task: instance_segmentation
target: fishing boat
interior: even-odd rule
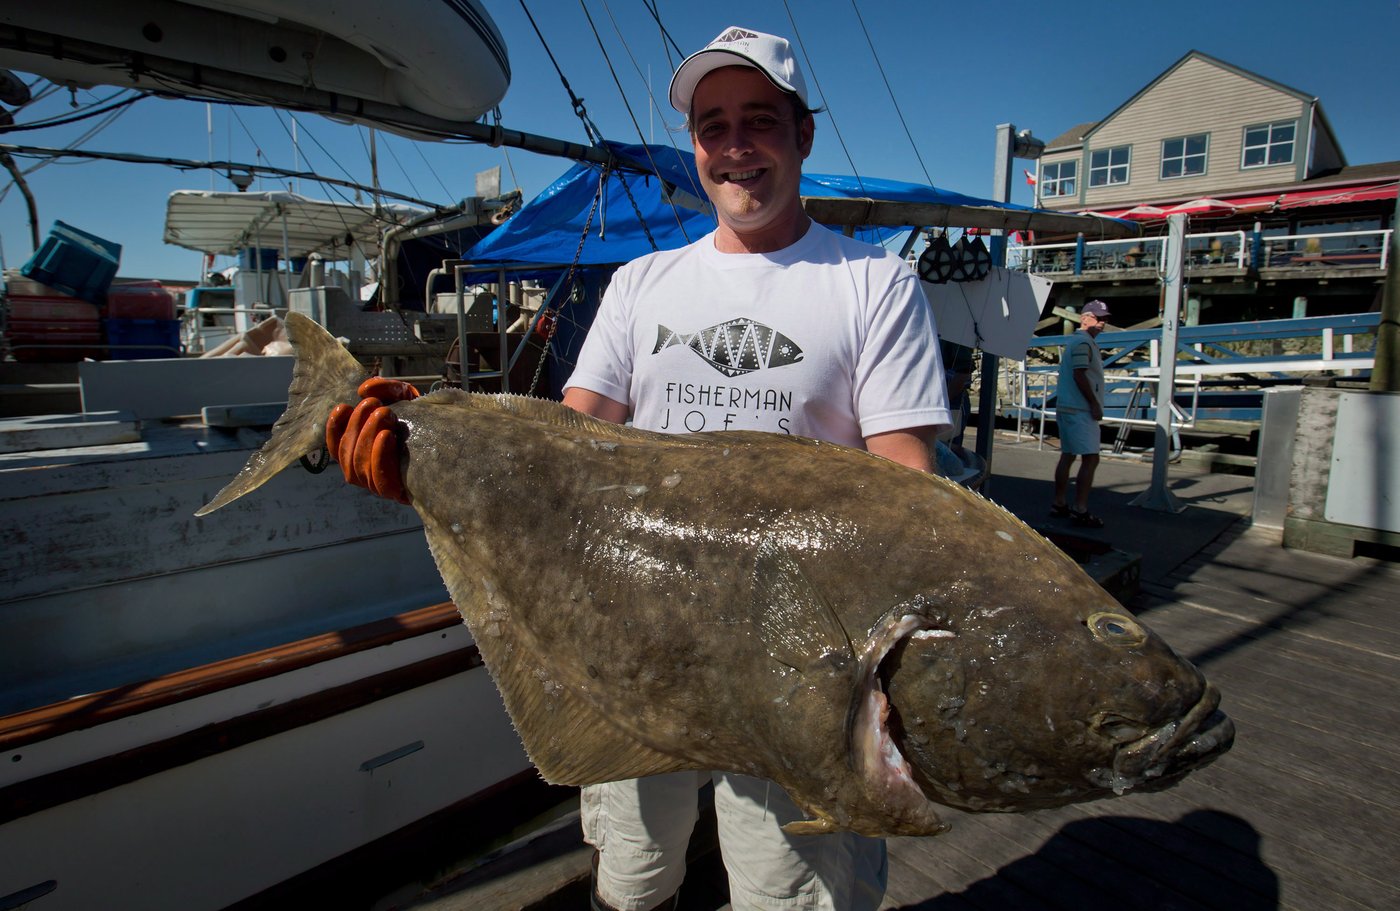
[[[7,416],[0,424],[0,710],[0,908],[219,908],[250,901],[447,814],[463,814],[537,782],[470,636],[445,594],[414,513],[349,488],[322,461],[241,508],[200,520],[193,516],[261,444],[286,398],[291,356],[192,358],[237,338],[312,286],[360,310],[359,273],[382,249],[387,219],[395,245],[441,228],[491,227],[492,210],[424,213],[383,204],[318,203],[289,193],[191,193],[172,196],[166,225],[170,242],[241,257],[224,306],[194,307],[185,333],[166,336],[177,315],[160,288],[141,299],[161,312],[126,313],[147,333],[125,348],[110,336],[44,338],[44,330],[75,328],[63,307],[85,318],[114,272],[70,274],[74,254],[110,257],[110,245],[70,230],[26,289],[40,333],[11,365],[40,373],[6,376]],[[126,6],[67,0],[0,11],[0,64],[70,84],[109,84],[315,110],[349,120],[389,111],[429,121],[470,121],[500,101],[510,77],[504,42],[477,0],[382,5],[151,0]],[[411,331],[414,320],[390,315],[400,334],[376,342],[442,358],[438,338]]]
[[[285,402],[292,357],[145,357],[76,363],[82,411],[0,419],[0,537],[8,553],[0,572],[0,751],[0,907],[222,908],[243,901],[443,813],[460,814],[496,795],[537,781],[470,638],[438,577],[415,513],[351,488],[319,462],[241,508],[200,520],[193,516],[262,443]],[[234,308],[239,318],[298,305],[297,275],[253,272],[241,287],[260,305]],[[320,246],[297,211],[318,207],[277,198],[286,221],[274,233],[300,254]],[[215,195],[180,196],[167,230],[218,220],[191,214],[190,200],[230,210]],[[409,356],[445,350],[414,337],[398,343]],[[257,249],[248,227],[225,218],[225,230]],[[275,279],[287,288],[279,309],[266,305]],[[343,204],[325,234],[345,238]],[[261,212],[270,201],[252,196],[236,201]],[[350,296],[335,285],[311,289],[321,295]],[[360,313],[387,319],[404,331],[398,314]]]
[[[216,98],[322,112],[354,123],[370,119],[381,128],[394,129],[395,112],[408,112],[446,122],[471,122],[496,106],[505,94],[511,76],[505,41],[478,0],[413,0],[388,6],[368,0],[350,0],[333,5],[293,0],[142,0],[116,5],[98,0],[57,0],[48,3],[8,4],[0,13],[0,65],[44,76],[59,84],[115,85],[195,97]]]

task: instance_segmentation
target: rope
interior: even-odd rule
[[[580,5],[594,34],[595,38],[638,136],[639,141],[656,176],[661,180],[661,171],[641,130],[626,94],[589,12],[584,4],[584,0],[580,0]],[[648,229],[629,187],[619,170],[619,177],[646,236],[654,251],[659,249]],[[640,77],[640,70],[625,41],[606,1],[604,0],[604,6],[623,45]],[[676,205],[669,195],[663,194],[669,204],[678,227],[687,243],[690,241]],[[653,107],[656,107],[655,100],[650,94],[648,86],[648,98]]]
[[[524,0],[519,0],[521,6],[561,80],[564,87],[569,96],[575,113],[580,119],[591,144],[599,146],[602,142],[602,136],[589,118],[582,99],[575,94],[526,4]]]
[[[851,0],[852,8],[856,15],[871,51],[875,63],[881,75],[902,126],[929,185],[933,183],[897,101],[872,40],[857,6],[855,0]]]
[[[863,181],[857,169],[836,123],[836,119],[826,101],[825,96],[816,77],[816,72],[807,53],[795,20],[787,0],[783,0],[784,6],[793,29],[793,33],[807,67],[807,71],[812,74],[813,83],[830,118],[839,143],[862,193],[864,193]]]

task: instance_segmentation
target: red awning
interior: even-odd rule
[[[1280,195],[1276,192],[1262,195],[1230,196],[1223,196],[1217,197],[1222,201],[1232,205],[1235,209],[1236,214],[1247,214],[1265,211],[1274,207]]]
[[[1201,197],[1173,206],[1167,210],[1167,214],[1184,214],[1194,218],[1207,218],[1224,217],[1233,215],[1238,211],[1238,207],[1228,201],[1209,197]]]
[[[1345,204],[1396,199],[1398,183],[1392,182],[1384,184],[1358,187],[1335,187],[1324,189],[1284,193],[1278,200],[1278,207],[1282,210],[1314,206]]]
[[[1400,183],[1392,181],[1384,184],[1333,186],[1319,189],[1236,196],[1222,195],[1214,198],[1233,207],[1235,215],[1245,215],[1275,209],[1283,210],[1306,207],[1345,204],[1396,199]],[[1129,208],[1086,211],[1081,214],[1092,214],[1109,217],[1142,220],[1155,220],[1165,217],[1166,212],[1159,216],[1148,211],[1158,208],[1149,203]]]

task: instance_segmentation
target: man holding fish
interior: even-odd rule
[[[949,421],[933,321],[916,279],[897,257],[815,226],[802,213],[796,186],[814,131],[804,85],[785,40],[732,28],[677,70],[670,97],[689,117],[701,180],[717,211],[718,230],[684,249],[652,254],[622,268],[610,288],[565,395],[568,403],[445,389],[419,399],[400,381],[374,377],[322,327],[294,312],[286,320],[296,357],[287,408],[267,443],[197,515],[212,514],[326,444],[350,481],[411,505],[420,517],[438,570],[471,631],[529,756],[545,781],[584,787],[585,835],[598,848],[594,906],[638,911],[675,904],[701,782],[711,780],[734,908],[877,908],[885,883],[884,836],[941,833],[940,804],[974,812],[1019,812],[1168,787],[1229,750],[1235,733],[1216,688],[1041,535],[998,506],[928,471],[930,432]],[[726,427],[771,432],[666,434]]]
[[[933,317],[915,275],[892,253],[841,236],[810,221],[798,197],[801,166],[813,147],[814,121],[804,79],[788,40],[733,26],[681,64],[670,85],[670,103],[687,117],[700,180],[717,216],[718,230],[683,249],[651,254],[616,272],[565,391],[564,404],[598,418],[671,433],[746,429],[800,435],[863,449],[920,470],[930,471],[933,434],[950,420]],[[847,832],[813,836],[788,836],[780,826],[805,817],[777,784],[737,774],[681,772],[584,788],[583,813],[586,839],[598,849],[594,907],[633,911],[672,906],[685,872],[685,851],[698,814],[695,790],[713,777],[720,839],[735,908],[784,907],[875,910],[884,892],[885,842]],[[735,478],[736,496],[763,478]]]
[[[885,886],[884,836],[941,833],[940,804],[975,812],[1018,812],[1168,787],[1229,750],[1235,733],[1214,686],[1092,581],[1074,561],[1007,511],[928,471],[930,432],[949,421],[932,318],[915,277],[897,257],[815,226],[802,213],[796,186],[814,131],[804,85],[786,40],[732,28],[677,70],[670,97],[689,117],[701,180],[717,211],[718,230],[684,249],[646,256],[618,270],[566,392],[567,403],[445,389],[419,399],[407,384],[368,373],[324,328],[295,312],[286,321],[297,356],[287,407],[266,444],[197,515],[214,513],[326,444],[351,482],[411,505],[422,520],[435,563],[472,633],[526,750],[544,780],[584,787],[585,835],[598,849],[594,907],[636,910],[675,906],[700,783],[711,780],[734,908],[876,908]],[[771,432],[668,435],[721,427]]]
[[[701,184],[716,212],[717,230],[684,248],[645,256],[616,271],[565,390],[564,405],[597,418],[646,430],[681,433],[721,430],[758,430],[824,440],[868,451],[921,471],[932,471],[933,434],[951,422],[934,319],[917,277],[897,255],[816,225],[803,210],[798,189],[802,163],[811,152],[815,127],[804,78],[787,39],[733,26],[679,66],[670,86],[671,104],[687,118]],[[772,781],[728,772],[678,772],[584,787],[581,801],[585,838],[597,848],[592,904],[602,911],[640,911],[673,906],[685,873],[685,852],[698,815],[697,789],[713,779],[720,840],[734,908],[876,909],[887,881],[885,841],[847,831],[795,836],[782,830],[807,815]],[[366,458],[347,478],[404,502],[393,445],[372,458],[369,443],[382,428],[371,418],[358,425],[344,405],[331,420]],[[404,383],[374,379],[365,395],[393,402]],[[763,478],[734,478],[736,496]]]

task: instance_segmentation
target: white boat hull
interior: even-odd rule
[[[510,70],[504,41],[478,0],[417,0],[390,4],[368,0],[343,0],[334,4],[285,0],[257,0],[181,2],[177,0],[51,0],[43,3],[6,4],[0,12],[0,25],[15,29],[0,36],[0,65],[63,82],[119,85],[199,97],[221,97],[300,109],[316,106],[309,88],[339,99],[332,114],[355,120],[357,101],[372,102],[454,122],[473,121],[500,103],[509,85]]]
[[[29,890],[47,893],[29,907],[46,911],[89,911],[94,908],[217,909],[256,894],[530,771],[486,670],[478,667],[212,755],[14,819],[0,827],[0,897]],[[22,764],[5,762],[8,779],[19,765],[38,770],[78,755],[101,754],[164,729],[196,729],[223,713],[219,704],[265,694],[274,702],[295,697],[297,680],[276,679],[207,698],[208,705],[180,704],[5,753],[24,755]],[[389,657],[371,654],[329,663],[311,675],[360,675]],[[400,662],[407,652],[443,647],[444,638],[431,633],[425,642],[404,642],[382,648]]]
[[[151,420],[141,441],[0,454],[0,716],[0,908],[34,895],[32,908],[220,908],[260,892],[439,812],[533,775],[497,693],[431,562],[416,514],[343,485],[338,473],[291,472],[236,508],[201,520],[192,516],[261,442],[265,434]],[[186,384],[174,376],[158,385],[176,391]],[[207,363],[171,364],[204,374]],[[225,388],[246,388],[252,381],[233,379]],[[271,365],[239,358],[251,371]],[[108,431],[97,421],[83,431]]]

